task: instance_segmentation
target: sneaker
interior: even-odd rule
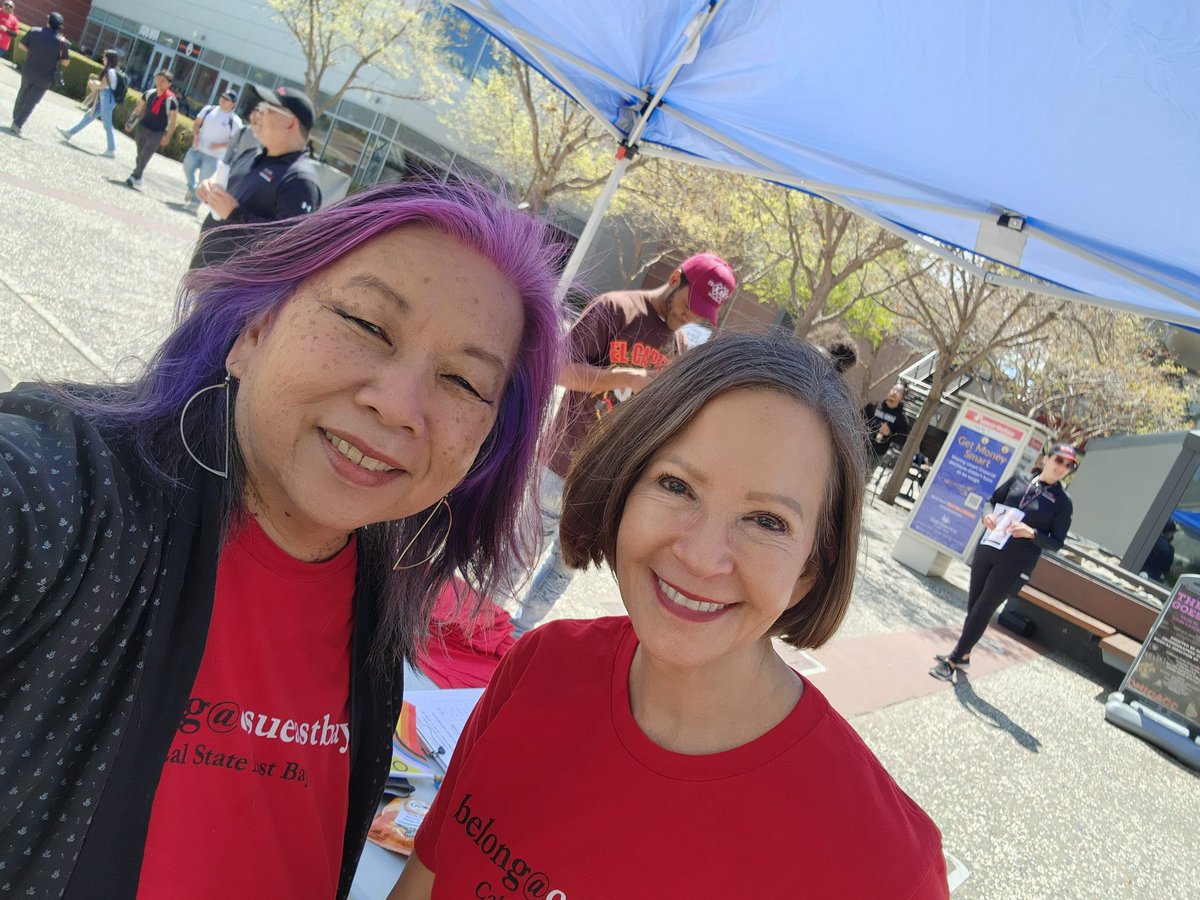
[[[956,667],[952,661],[941,661],[934,667],[929,670],[929,675],[937,679],[949,682],[954,680]]]
[[[58,130],[62,136],[62,140],[66,143],[70,143],[73,135],[71,133],[68,129],[59,128]]]
[[[14,135],[19,137],[22,133],[21,126],[15,125],[9,125],[9,132]]]
[[[136,179],[132,176],[130,176],[124,182],[126,186],[135,189],[140,188],[142,183],[141,179]]]
[[[112,159],[116,158],[116,154],[115,151],[106,150],[99,155],[105,158]]]
[[[970,659],[959,660],[955,660],[949,655],[943,655],[939,654],[934,657],[937,661],[949,663],[953,662],[956,667],[962,669],[966,669],[970,667]]]

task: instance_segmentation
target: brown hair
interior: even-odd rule
[[[564,488],[560,544],[564,562],[579,569],[590,563],[614,565],[617,534],[628,495],[651,459],[686,427],[709,401],[728,391],[745,387],[775,391],[808,406],[827,426],[833,453],[833,467],[807,572],[815,569],[816,579],[808,594],[779,618],[768,632],[797,647],[819,647],[834,634],[849,604],[854,579],[864,488],[864,440],[862,418],[843,380],[817,349],[784,334],[756,335],[729,333],[715,338],[684,354],[654,379],[651,384],[593,429],[574,457]],[[797,465],[803,465],[803,447],[797,447]]]

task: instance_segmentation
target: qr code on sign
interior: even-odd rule
[[[982,495],[971,492],[967,496],[964,504],[968,509],[975,510],[979,509],[984,499]]]

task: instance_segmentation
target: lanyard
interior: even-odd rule
[[[1019,508],[1024,510],[1028,504],[1037,499],[1046,488],[1047,486],[1042,484],[1036,476],[1026,488],[1021,500],[1019,502]]]

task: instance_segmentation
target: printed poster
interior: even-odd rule
[[[907,526],[911,530],[937,544],[947,553],[963,559],[969,550],[986,502],[998,487],[1026,433],[1024,428],[980,409],[967,406],[959,418],[926,482]]]

